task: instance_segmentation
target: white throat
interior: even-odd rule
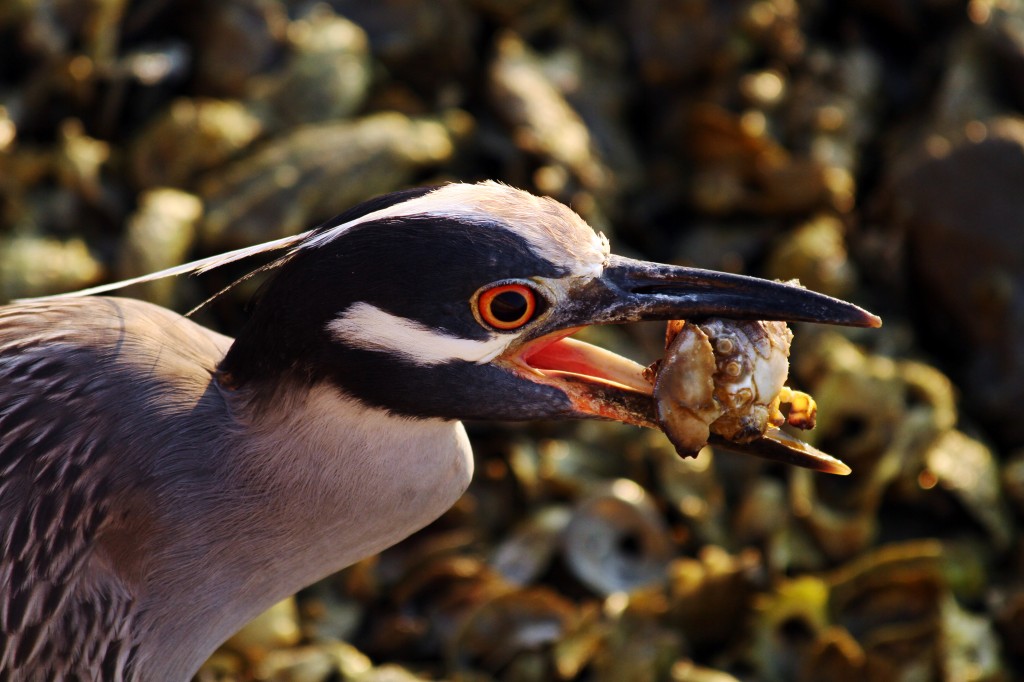
[[[235,406],[241,435],[226,448],[213,504],[216,508],[221,500],[232,500],[232,506],[204,511],[204,518],[217,519],[216,526],[205,528],[199,536],[179,539],[198,567],[218,565],[218,572],[158,577],[153,592],[159,604],[162,589],[195,602],[194,623],[175,623],[174,632],[166,632],[167,652],[157,652],[152,661],[179,659],[183,651],[193,651],[184,667],[198,667],[219,643],[271,605],[311,583],[398,542],[437,518],[461,496],[473,475],[473,458],[468,438],[460,421],[413,420],[366,407],[327,386],[284,394],[266,422],[250,418],[248,408]],[[167,551],[182,552],[182,547],[169,547]]]

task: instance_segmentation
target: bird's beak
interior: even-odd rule
[[[739,319],[797,321],[860,327],[878,327],[882,323],[878,317],[850,303],[805,289],[797,285],[714,271],[662,264],[612,256],[600,277],[593,279],[574,295],[576,320],[562,319],[573,326],[606,323],[621,323],[645,320],[694,319],[712,317]]]
[[[643,377],[644,366],[607,350],[567,337],[584,327],[597,324],[614,324],[655,320],[716,318],[798,321],[860,327],[879,327],[880,318],[850,303],[789,284],[740,275],[640,261],[613,255],[599,277],[573,284],[545,322],[526,342],[510,350],[501,360],[526,379],[557,387],[568,396],[578,417],[610,419],[636,425],[657,428],[651,383]],[[773,445],[762,455],[781,460],[779,446]]]

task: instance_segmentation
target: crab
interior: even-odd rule
[[[682,457],[694,457],[709,443],[832,473],[845,474],[850,471],[847,465],[780,430],[784,424],[803,429],[814,428],[817,408],[812,396],[786,386],[789,352],[793,335],[785,322],[710,318],[700,321],[673,320],[667,324],[665,356],[646,370],[645,376],[652,385],[658,424]]]

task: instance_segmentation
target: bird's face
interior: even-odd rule
[[[564,205],[490,182],[477,185],[452,184],[433,191],[401,194],[355,210],[308,237],[279,269],[221,369],[237,380],[278,379],[282,373],[310,382],[329,381],[358,401],[402,415],[421,418],[484,419],[606,418],[641,425],[652,425],[651,389],[636,362],[569,337],[587,325],[702,317],[802,320],[866,326],[878,319],[854,306],[793,286],[752,278],[639,261],[610,255],[607,242]]]

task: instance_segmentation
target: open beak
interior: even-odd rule
[[[506,353],[498,360],[529,381],[555,386],[567,395],[579,417],[608,419],[658,429],[651,383],[643,377],[644,366],[607,350],[568,337],[583,327],[598,324],[614,324],[655,320],[716,318],[798,321],[860,327],[879,327],[881,319],[850,303],[789,284],[740,275],[640,261],[612,255],[601,276],[575,285],[531,338]],[[848,467],[774,428],[761,439],[743,445],[717,440],[713,443],[739,451],[833,473],[848,473]]]

